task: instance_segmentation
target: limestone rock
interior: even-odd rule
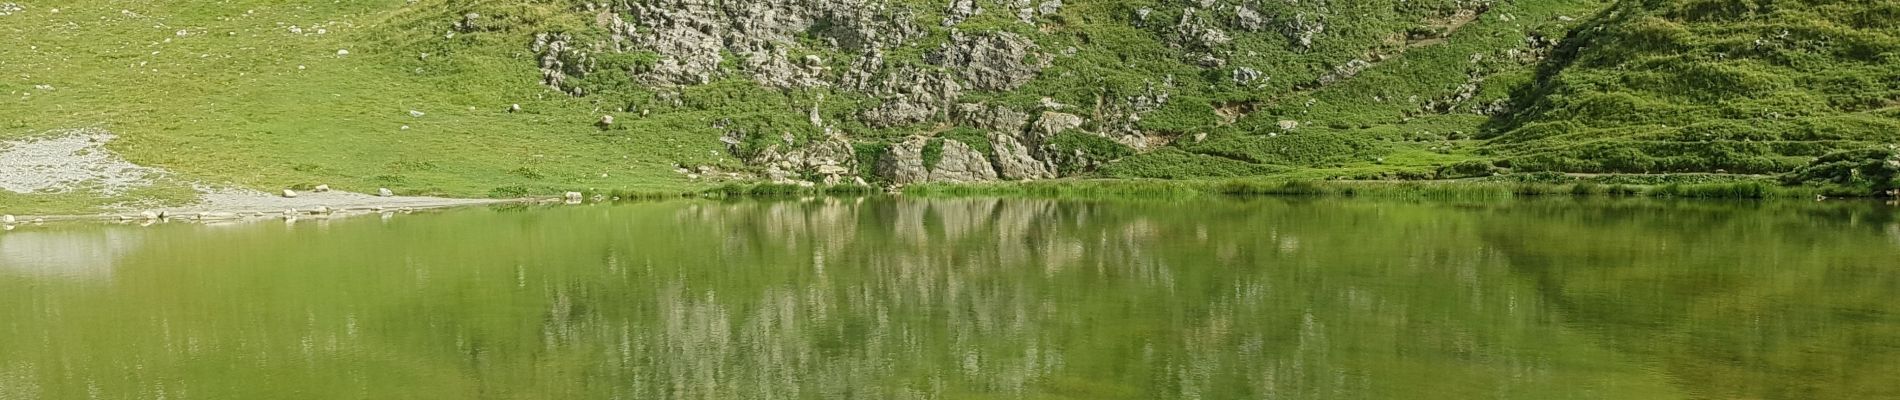
[[[1059,13],[1063,5],[1062,0],[1048,0],[1043,2],[1038,6],[1037,11],[1044,16],[1053,16]]]
[[[882,128],[908,125],[923,122],[943,114],[957,98],[961,97],[964,87],[944,71],[926,71],[910,67],[904,67],[884,73],[880,76],[863,76],[846,81],[855,89],[884,99],[883,103],[862,113],[861,117],[869,125]],[[869,65],[861,65],[857,68],[877,68]],[[881,62],[879,58],[870,61]]]
[[[1264,78],[1264,74],[1260,71],[1256,69],[1245,67],[1240,67],[1233,71],[1232,76],[1233,82],[1237,85],[1249,85],[1255,82],[1260,81]]]
[[[1020,87],[1036,77],[1050,62],[1052,57],[1041,52],[1039,47],[1032,41],[1014,33],[1000,32],[973,34],[953,32],[949,42],[927,57],[927,61],[956,71],[961,79],[975,89],[993,91],[1011,90]]]
[[[1038,157],[1039,151],[1023,143],[1014,136],[1007,134],[993,132],[989,135],[995,158],[994,162],[1001,178],[1013,180],[1025,180],[1048,179],[1057,177],[1055,170],[1051,165]]]
[[[956,110],[953,114],[953,121],[960,124],[990,131],[1016,133],[1023,132],[1029,124],[1030,117],[1027,113],[1004,106],[986,106],[982,104],[967,103],[958,105]]]
[[[393,197],[394,195],[393,190],[386,188],[379,188],[378,193],[378,197]]]
[[[298,193],[294,191],[289,189],[285,189],[282,193],[283,197],[288,198],[298,198]]]
[[[982,14],[983,9],[978,5],[976,0],[951,0],[949,7],[944,11],[945,16],[942,23],[943,27],[952,27],[971,17]]]
[[[879,161],[876,170],[878,175],[895,184],[903,185],[926,182],[931,178],[930,172],[926,169],[922,155],[924,147],[928,144],[929,138],[925,137],[914,137],[909,140],[892,145]]]
[[[971,182],[994,181],[998,176],[993,166],[985,156],[968,145],[959,141],[950,139],[944,139],[942,145],[942,155],[940,161],[930,170],[929,180],[933,182]]]
[[[1050,111],[1042,113],[1036,124],[1036,128],[1038,132],[1051,136],[1071,130],[1080,128],[1084,124],[1084,120],[1078,116],[1070,114]]]
[[[1235,7],[1235,24],[1246,31],[1255,32],[1260,31],[1266,28],[1266,18],[1257,10],[1251,5],[1241,5]]]
[[[1301,48],[1311,48],[1318,36],[1326,30],[1326,23],[1320,15],[1309,15],[1305,13],[1297,13],[1284,25],[1281,33],[1295,45]]]

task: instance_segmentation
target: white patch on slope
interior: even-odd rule
[[[60,132],[50,136],[4,142],[0,142],[0,190],[24,194],[50,192],[63,193],[81,190],[92,190],[108,196],[116,196],[130,189],[151,185],[151,180],[165,171],[135,165],[103,147],[117,136],[100,129],[88,128]]]

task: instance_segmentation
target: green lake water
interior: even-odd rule
[[[817,199],[801,201],[695,201],[560,207],[517,206],[293,223],[27,226],[0,234],[0,399],[1722,399],[1894,399],[1900,392],[1900,212],[1876,203],[1756,203],[1552,200],[1466,203],[1320,199],[1199,200],[1175,202],[964,199]]]

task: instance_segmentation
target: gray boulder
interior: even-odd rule
[[[930,170],[929,179],[933,182],[977,182],[997,180],[998,175],[988,158],[968,145],[956,140],[944,139],[942,146],[942,159]]]

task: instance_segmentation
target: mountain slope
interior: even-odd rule
[[[192,186],[222,185],[267,189],[328,184],[346,190],[471,197],[511,196],[591,189],[688,190],[734,181],[904,184],[924,182],[1094,177],[1190,179],[1261,175],[1293,179],[1446,179],[1508,172],[1772,174],[1795,170],[1828,153],[1881,147],[1896,140],[1895,9],[1891,4],[1811,0],[1646,0],[1390,1],[1132,0],[1081,2],[1006,0],[525,0],[350,0],[298,5],[262,0],[188,1],[19,1],[0,20],[0,39],[26,46],[0,46],[1,91],[0,141],[42,137],[78,128],[103,128],[119,136],[106,147],[133,163],[166,171],[149,189],[106,197],[80,188],[61,193],[0,193],[0,202],[37,209],[88,208],[121,201],[188,202]]]
[[[1517,112],[1492,120],[1496,148],[1516,169],[1585,172],[1700,172],[1722,170],[1740,173],[1768,174],[1785,172],[1831,152],[1889,145],[1900,140],[1900,28],[1900,5],[1881,2],[1778,0],[1652,0],[1620,3],[1579,28],[1534,83],[1519,89]]]

